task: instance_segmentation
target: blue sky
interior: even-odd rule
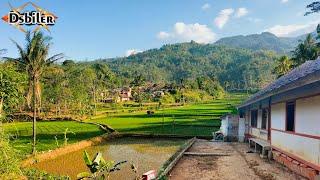
[[[280,36],[294,36],[313,31],[320,20],[320,13],[304,17],[305,6],[313,0],[104,0],[34,0],[33,2],[56,15],[58,19],[55,26],[51,27],[51,34],[45,32],[53,38],[53,44],[52,53],[64,52],[67,59],[86,60],[121,56],[153,48],[158,48],[167,43],[184,42],[194,40],[200,43],[211,43],[223,37],[235,35],[244,35],[268,31]],[[9,38],[13,39],[20,43],[24,43],[24,34],[1,20],[0,25],[0,48],[7,48],[7,56],[17,56],[17,51]],[[7,1],[0,1],[0,16],[7,14],[10,9]],[[8,0],[16,8],[29,1],[20,0]]]

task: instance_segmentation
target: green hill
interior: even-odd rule
[[[119,76],[123,77],[126,81],[130,81],[134,77],[141,75],[146,81],[150,81],[155,83],[164,82],[169,82],[178,83],[182,80],[186,82],[187,81],[192,84],[197,77],[206,76],[217,79],[219,80],[220,84],[229,89],[256,89],[264,86],[274,79],[271,72],[274,62],[277,57],[275,53],[268,51],[253,51],[248,49],[244,49],[208,44],[207,45],[192,42],[188,43],[184,43],[168,45],[165,45],[158,49],[152,49],[127,57],[99,60],[97,61],[108,63],[111,69]]]
[[[245,36],[241,35],[237,36],[223,38],[219,40],[214,44],[218,45],[222,45],[234,47],[245,48],[253,50],[271,50],[281,54],[287,53],[291,51],[295,48],[298,43],[298,41],[304,37],[305,36],[293,37],[278,37],[271,33],[267,32],[264,32],[260,34],[254,34]]]

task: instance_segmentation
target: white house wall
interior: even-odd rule
[[[320,166],[320,140],[301,136],[298,135],[288,134],[284,132],[281,132],[273,130],[271,132],[271,145],[276,147],[286,152],[288,152],[305,160],[312,163],[317,165]]]
[[[284,151],[284,152],[288,152],[298,157],[314,164],[320,167],[320,138],[319,140],[320,132],[320,96],[316,96],[312,97],[306,98],[296,100],[295,123],[295,132],[286,132],[285,124],[286,122],[286,103],[279,103],[271,105],[271,145]]]
[[[286,104],[284,103],[277,103],[279,104],[275,104],[271,105],[271,128],[283,130],[285,130],[285,120],[286,114],[285,116],[286,110]]]
[[[262,139],[267,141],[268,139],[268,134],[267,130],[261,129],[262,119],[262,109],[259,109],[258,111],[257,128],[251,127],[250,128],[249,134],[254,136],[255,137]],[[245,117],[249,119],[249,125],[251,125],[251,122],[250,111],[247,111],[248,116]]]
[[[258,113],[257,126],[259,128],[261,128],[261,123],[262,125],[261,121],[262,123],[262,110],[260,109],[258,109]]]
[[[310,98],[300,99],[296,101],[296,119],[295,130],[297,133],[310,134],[308,135],[320,136],[320,96],[316,96]]]

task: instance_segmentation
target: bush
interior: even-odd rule
[[[67,176],[63,176],[53,175],[46,172],[41,171],[36,169],[24,169],[23,172],[28,179],[36,179],[53,180],[68,180],[72,179]]]
[[[174,96],[173,96],[170,94],[165,94],[165,95],[161,97],[160,102],[164,104],[176,103],[175,102],[175,100]]]
[[[10,176],[10,179],[20,179],[18,178],[22,176],[22,173],[19,166],[19,159],[17,156],[16,152],[9,144],[9,138],[3,133],[2,128],[1,126],[0,128],[0,179],[8,179]]]
[[[199,91],[195,90],[187,90],[183,93],[184,101],[187,102],[200,102],[202,99]]]

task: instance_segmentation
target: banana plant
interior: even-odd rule
[[[91,159],[89,155],[85,150],[84,152],[83,159],[88,168],[89,168],[90,172],[83,172],[78,174],[77,177],[78,180],[100,180],[109,179],[110,173],[121,170],[120,169],[120,166],[128,161],[123,161],[116,163],[113,161],[106,161],[103,157],[101,152],[97,153],[93,159]]]

